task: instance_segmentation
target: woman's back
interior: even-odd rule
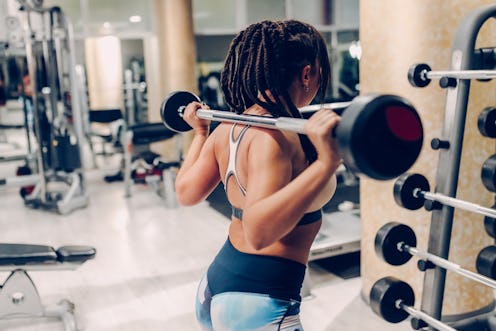
[[[214,132],[215,136],[215,153],[222,181],[226,190],[227,197],[232,206],[241,210],[249,209],[250,199],[251,190],[257,192],[255,185],[265,182],[264,176],[274,176],[283,177],[282,181],[268,181],[274,183],[265,187],[266,194],[271,194],[283,184],[288,183],[305,169],[308,164],[297,134],[254,127],[247,128],[244,126],[225,123],[218,126]],[[250,219],[244,216],[242,220],[233,215],[229,233],[230,238],[234,247],[243,252],[284,257],[306,264],[309,251],[315,237],[321,226],[321,218],[309,224],[297,226],[272,244],[259,250],[255,249],[246,240],[244,229],[249,225]],[[310,204],[305,212],[319,210],[333,195],[336,185],[335,176],[332,179],[319,196]],[[232,141],[231,144],[237,143],[237,149],[227,148],[226,141]],[[234,169],[228,169],[230,156],[232,163],[234,159]],[[285,163],[284,170],[271,168],[280,167],[280,163]],[[264,231],[266,227],[262,226],[255,231]],[[279,162],[273,162],[273,157],[277,158]],[[227,176],[229,170],[235,173]],[[265,152],[274,155],[264,155]],[[255,168],[249,165],[255,163]],[[268,162],[262,162],[262,161],[272,159]]]

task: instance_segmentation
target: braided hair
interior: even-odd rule
[[[233,111],[240,114],[255,104],[260,105],[275,117],[283,116],[287,117],[302,118],[301,114],[289,95],[289,87],[305,65],[320,65],[321,71],[319,98],[324,100],[330,73],[330,65],[326,47],[324,40],[318,31],[310,25],[296,20],[274,21],[265,20],[251,25],[241,32],[232,40],[221,75],[221,86],[226,102]],[[313,161],[316,157],[315,149],[306,136],[300,134],[300,140],[308,160]]]

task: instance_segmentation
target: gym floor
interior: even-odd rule
[[[15,187],[0,187],[0,224],[2,242],[50,245],[54,247],[65,245],[88,245],[97,248],[97,256],[74,270],[35,271],[29,272],[45,305],[55,303],[62,299],[68,299],[76,305],[76,318],[80,330],[112,331],[137,330],[175,330],[188,331],[199,330],[194,317],[194,301],[197,283],[217,251],[225,241],[229,220],[205,202],[193,207],[166,208],[164,201],[144,185],[133,185],[133,197],[125,198],[122,182],[110,183],[103,182],[103,176],[119,161],[114,158],[99,161],[99,168],[86,171],[87,191],[90,197],[89,206],[64,216],[47,211],[26,208]],[[411,330],[408,321],[395,325],[383,321],[373,313],[360,296],[361,284],[359,275],[343,278],[329,271],[317,262],[310,262],[307,275],[310,281],[312,295],[302,302],[301,318],[306,331],[391,330]],[[0,322],[0,330],[63,330],[63,324],[59,321],[47,319],[15,319]],[[13,176],[18,163],[0,163],[0,178]],[[325,262],[328,264],[346,262],[347,256]],[[21,134],[10,130],[9,139]],[[9,275],[1,272],[1,282]]]

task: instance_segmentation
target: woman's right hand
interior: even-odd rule
[[[338,146],[336,141],[333,137],[333,131],[337,126],[342,118],[331,110],[325,109],[321,109],[310,117],[305,124],[305,132],[308,137],[316,149],[318,156],[318,160],[325,162],[325,164],[335,170],[342,162],[342,158],[339,152]]]
[[[209,109],[209,107],[204,104],[199,102],[194,101],[189,103],[185,109],[183,114],[183,118],[193,129],[195,133],[200,134],[206,134],[208,135],[210,127],[210,122],[211,121],[199,118],[196,114],[197,109]]]

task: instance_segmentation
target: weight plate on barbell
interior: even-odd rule
[[[395,181],[393,191],[394,198],[397,204],[400,206],[410,210],[416,210],[421,208],[424,204],[425,199],[422,197],[417,197],[413,194],[415,189],[419,189],[422,191],[427,192],[431,189],[428,181],[423,175],[414,173],[415,174],[407,173],[401,176]]]
[[[376,281],[372,287],[369,298],[371,307],[374,312],[385,320],[391,323],[398,323],[404,320],[409,316],[408,312],[396,306],[397,301],[400,300],[407,306],[413,306],[415,301],[415,296],[412,288],[408,284],[393,277],[385,277]]]
[[[492,245],[484,248],[480,251],[477,257],[476,262],[476,268],[479,273],[483,275],[492,279],[496,279],[496,246]]]
[[[491,192],[496,192],[496,154],[494,154],[485,161],[482,166],[481,171],[481,180],[486,189]]]
[[[176,132],[184,132],[188,131],[192,129],[182,117],[182,112],[186,106],[193,101],[202,102],[195,94],[185,91],[177,91],[168,95],[161,105],[161,115],[164,125],[169,129]]]
[[[478,118],[478,127],[481,134],[486,137],[492,138],[496,138],[496,107],[486,107],[481,113]]]
[[[343,113],[341,120],[336,130],[336,134],[341,154],[345,163],[352,172],[365,174],[372,178],[380,180],[388,180],[397,177],[409,169],[417,159],[423,145],[423,129],[420,117],[413,106],[404,98],[393,95],[377,95],[371,94],[356,97],[350,105]]]
[[[375,238],[374,245],[376,253],[380,258],[389,264],[395,266],[402,265],[409,261],[412,256],[410,253],[399,250],[398,245],[399,243],[403,243],[411,247],[416,247],[417,242],[416,240],[416,236],[413,230],[407,225],[395,222],[391,222],[382,226],[378,231]]]
[[[427,86],[430,82],[431,80],[425,76],[424,78],[423,74],[424,70],[426,72],[432,71],[429,65],[424,63],[419,63],[421,64],[416,64],[410,67],[408,73],[408,80],[412,86],[417,87],[423,87]]]

